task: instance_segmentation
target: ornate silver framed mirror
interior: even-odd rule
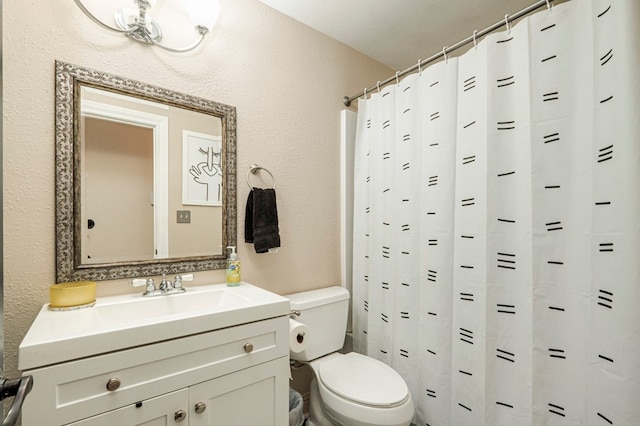
[[[236,109],[232,106],[95,70],[57,61],[56,66],[56,281],[103,280],[225,268],[226,247],[236,245]]]

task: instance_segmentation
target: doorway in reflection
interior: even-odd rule
[[[83,195],[86,202],[85,220],[82,225],[83,237],[82,251],[83,263],[94,264],[136,260],[151,260],[156,255],[154,225],[154,170],[153,157],[154,147],[153,130],[149,128],[91,117],[86,117],[83,121],[84,137],[84,159],[85,169]]]

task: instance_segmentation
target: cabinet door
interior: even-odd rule
[[[148,426],[167,426],[188,425],[188,389],[183,389],[157,397],[146,400],[79,421],[69,424],[73,426],[137,426],[141,425]]]
[[[288,387],[289,369],[288,356],[287,356],[230,374],[190,387],[189,391],[190,409],[190,426],[246,426],[250,425],[271,426],[280,426],[288,424]]]

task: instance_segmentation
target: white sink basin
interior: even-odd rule
[[[144,297],[140,294],[98,298],[94,307],[68,311],[51,311],[44,305],[28,331],[19,348],[19,369],[24,370],[127,348],[209,331],[288,314],[289,310],[289,300],[250,284],[243,283],[235,288],[221,284],[192,287],[181,294]]]
[[[232,307],[242,307],[251,301],[247,297],[232,291],[229,287],[220,286],[215,288],[208,288],[203,291],[197,288],[193,291],[177,294],[157,296],[130,298],[126,300],[102,301],[93,307],[98,321],[100,321],[106,325],[125,324],[130,324],[151,319],[160,319],[160,317],[182,316],[186,314],[192,315],[198,313],[210,313]]]

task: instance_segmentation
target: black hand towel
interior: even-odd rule
[[[247,201],[245,224],[245,242],[253,242],[256,253],[266,253],[271,248],[275,248],[280,247],[280,242],[277,213],[276,196],[275,189],[270,189],[252,188]]]
[[[253,195],[254,193],[252,188],[248,196],[245,211],[245,243],[254,243],[253,230],[253,205],[254,199]]]

